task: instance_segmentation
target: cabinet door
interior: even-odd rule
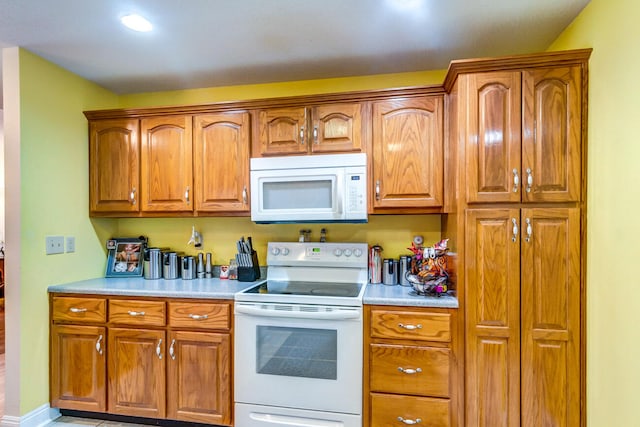
[[[231,409],[232,403],[231,380],[231,351],[229,334],[223,334],[199,332],[174,331],[169,334],[170,343],[167,376],[167,395],[168,407],[167,417],[171,419],[220,425],[231,425]]]
[[[482,426],[486,427],[519,426],[520,416],[520,240],[518,231],[513,228],[519,224],[520,214],[518,209],[467,210],[465,231],[466,249],[466,337],[466,426]]]
[[[561,68],[525,70],[523,74],[523,162],[522,166],[523,176],[523,200],[529,202],[548,202],[579,201],[581,196],[582,96],[581,67],[565,67]]]
[[[522,357],[521,361],[522,381],[522,426],[578,426],[580,422],[580,220],[579,208],[535,208],[522,211],[522,324]]]
[[[294,108],[277,108],[261,110],[258,112],[259,146],[259,152],[254,154],[257,156],[278,156],[292,154],[304,154],[308,152],[308,145],[306,124],[307,116],[307,109],[304,107],[296,107]]]
[[[373,140],[372,207],[377,208],[424,208],[441,206],[443,201],[443,97],[428,97],[390,100],[373,103]]]
[[[248,194],[249,180],[250,134],[250,126],[249,113],[220,113],[216,114],[201,115],[194,118],[194,162],[196,201],[195,210],[201,212],[206,211],[213,212],[220,211],[249,212]]]
[[[335,104],[314,107],[312,110],[311,150],[314,153],[364,152],[362,140],[362,104]]]
[[[190,116],[169,116],[163,117],[146,118],[141,120],[141,174],[142,191],[141,198],[143,211],[192,211],[192,180],[192,120]]]
[[[106,336],[105,327],[66,325],[52,325],[51,332],[51,382],[50,386],[51,396],[51,406],[63,409],[68,409],[97,412],[106,412],[106,360],[104,352]]]
[[[498,72],[471,74],[462,78],[468,83],[466,97],[461,104],[461,108],[467,108],[466,141],[467,201],[471,203],[480,202],[519,202],[521,198],[521,81],[521,72],[506,72]]]
[[[155,330],[110,328],[108,340],[108,382],[109,412],[116,414],[154,418],[164,418],[166,413],[165,408],[166,375],[165,370],[165,331]]]
[[[130,119],[119,119],[115,120],[108,120],[92,121],[89,125],[90,130],[89,163],[90,209],[91,213],[106,212],[135,212],[139,210],[139,164],[140,158],[139,125],[138,120]]]

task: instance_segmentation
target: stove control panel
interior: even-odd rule
[[[268,242],[267,265],[304,266],[312,265],[325,266],[338,266],[364,268],[368,266],[367,254],[369,246],[365,243],[334,243],[302,242]]]

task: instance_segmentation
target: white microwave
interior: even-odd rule
[[[252,158],[250,162],[251,192],[251,220],[260,223],[338,222],[367,222],[367,180],[366,153],[352,154],[316,155],[263,158]]]

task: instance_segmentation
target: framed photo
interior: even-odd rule
[[[129,277],[142,276],[143,270],[143,255],[147,241],[143,238],[115,238],[107,241],[108,257],[106,271],[106,277]]]

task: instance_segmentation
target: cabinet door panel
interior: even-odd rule
[[[192,167],[192,121],[190,116],[171,116],[167,117],[146,118],[141,120],[141,137],[142,143],[141,152],[142,211],[192,211],[193,188]]]
[[[521,127],[520,123],[521,111],[521,72],[493,72],[467,75],[468,91],[467,99],[468,117],[466,141],[467,150],[467,175],[468,179],[467,194],[467,202],[520,202],[520,179]],[[517,182],[513,180],[517,175]]]
[[[399,99],[373,103],[373,143],[372,204],[374,208],[421,208],[442,206],[443,200],[443,97],[426,97],[422,98]]]
[[[522,210],[522,222],[531,224],[531,236],[523,229],[522,254],[522,426],[574,426],[580,423],[580,214],[579,208],[538,208]]]
[[[525,189],[528,177],[527,168],[531,171],[531,190],[523,192],[523,200],[529,202],[555,202],[580,200],[581,170],[582,119],[581,114],[582,102],[581,67],[567,67],[561,68],[526,70],[523,74],[523,184]]]
[[[109,384],[108,391],[109,413],[154,418],[165,418],[165,403],[166,378],[165,371],[165,332],[153,330],[109,328],[108,349]]]
[[[181,332],[175,331],[170,334],[170,356],[167,373],[168,381],[168,418],[180,420],[215,424],[231,425],[231,384],[230,335],[224,334],[193,332]]]
[[[362,137],[362,104],[334,104],[314,107],[312,114],[313,128],[311,134],[312,139],[311,150],[314,153],[359,152],[363,152]]]
[[[292,154],[303,154],[308,152],[308,142],[306,138],[306,123],[307,111],[305,107],[298,107],[296,108],[277,108],[261,110],[258,112],[259,142],[259,153],[254,153],[255,156],[274,156]]]
[[[140,146],[138,129],[139,127],[138,120],[116,119],[118,120],[90,121],[90,156],[89,160],[90,210],[94,212],[135,212],[139,210],[138,196],[139,188],[139,170]]]
[[[51,325],[51,406],[56,408],[101,412],[106,410],[106,358],[104,350],[106,339],[105,327],[89,326],[61,325]]]
[[[248,196],[249,184],[250,128],[249,113],[220,113],[196,116],[194,120],[194,163],[197,211],[227,211],[240,212],[249,210]]]
[[[513,233],[514,222],[518,224],[520,216],[519,209],[483,210],[467,210],[466,217],[466,296],[466,330],[467,336],[465,365],[467,381],[466,392],[467,426],[519,426],[520,366],[520,238]]]

